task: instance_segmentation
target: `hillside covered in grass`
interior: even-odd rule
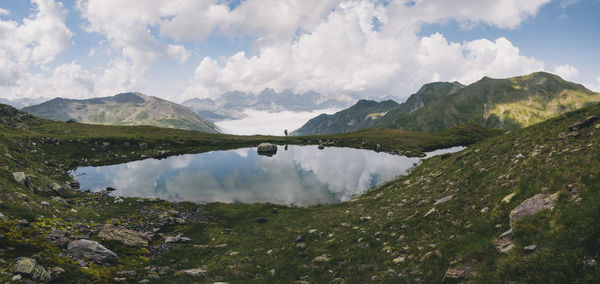
[[[600,94],[590,91],[581,85],[566,81],[555,75],[543,72],[538,72],[527,75],[503,79],[494,79],[487,77],[467,86],[457,83],[439,82],[427,84],[401,104],[389,101],[379,103],[372,101],[361,101],[349,109],[330,115],[321,115],[312,119],[293,133],[300,135],[344,133],[367,128],[384,128],[426,132],[439,132],[445,129],[468,122],[476,123],[491,128],[510,130],[529,126],[567,112],[600,102]]]
[[[458,282],[466,280],[478,282],[591,282],[599,278],[600,230],[597,217],[600,213],[600,178],[600,105],[594,105],[526,128],[488,136],[460,152],[427,159],[407,176],[397,178],[345,203],[304,208],[264,204],[213,204],[201,205],[134,198],[111,197],[107,192],[81,193],[66,172],[74,166],[102,164],[139,159],[142,155],[157,156],[252,145],[261,141],[314,143],[318,140],[342,143],[344,136],[284,137],[233,136],[144,127],[120,127],[71,124],[41,120],[5,106],[0,108],[0,149],[4,154],[0,156],[0,280],[9,281],[27,267],[36,267],[28,277],[57,282],[146,282],[163,283],[216,282],[245,283],[249,282],[352,283],[373,281],[395,283],[415,282]],[[96,241],[116,255],[83,255],[77,250],[77,239]],[[373,131],[370,137],[384,148],[395,148],[387,132],[379,140]],[[452,129],[454,134],[467,136],[472,127]],[[360,148],[359,138],[349,142]]]
[[[160,127],[193,130],[211,133],[219,133],[217,127],[211,122],[205,119],[183,106],[161,99],[137,93],[124,93],[109,97],[80,100],[57,98],[37,105],[25,107],[24,111],[39,117],[57,121],[75,121],[83,123],[106,125],[148,125]]]

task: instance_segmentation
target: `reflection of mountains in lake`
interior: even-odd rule
[[[278,151],[277,155],[267,157],[258,155],[256,148],[249,148],[170,157],[163,160],[151,159],[110,166],[80,168],[73,172],[80,182],[82,190],[90,189],[97,191],[110,186],[118,189],[112,194],[124,196],[153,197],[176,201],[241,203],[268,202],[283,204],[311,205],[325,203],[335,203],[347,200],[382,182],[389,180],[398,175],[406,173],[420,159],[348,148],[328,148],[319,151],[316,146],[289,146],[287,151]],[[448,151],[455,151],[462,148],[453,148]]]

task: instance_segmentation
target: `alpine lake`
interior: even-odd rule
[[[110,188],[112,196],[156,198],[172,201],[188,201],[196,203],[222,202],[227,203],[270,203],[301,206],[337,203],[347,201],[376,186],[393,179],[397,176],[406,174],[423,159],[436,155],[460,151],[465,147],[455,147],[428,152],[425,157],[409,157],[368,150],[350,148],[330,147],[319,149],[315,146],[304,146],[286,145],[279,146],[275,155],[262,155],[257,152],[257,148],[246,148],[173,156],[162,159],[149,159],[113,165],[94,167],[80,167],[69,173],[81,183],[81,190],[89,190],[95,192]]]

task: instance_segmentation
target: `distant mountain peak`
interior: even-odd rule
[[[345,108],[349,106],[350,102],[346,100],[342,100],[325,96],[311,90],[303,93],[295,93],[288,89],[286,89],[278,93],[272,88],[266,88],[257,94],[234,91],[224,93],[214,98],[208,99],[189,99],[182,104],[195,112],[214,121],[229,119],[240,119],[246,115],[242,112],[247,109],[253,109],[261,111],[275,112],[286,111],[311,111],[336,108],[335,109]]]
[[[130,92],[126,93],[121,93],[116,95],[111,98],[116,101],[125,103],[128,102],[133,103],[137,103],[139,104],[144,103],[150,99],[151,97],[138,92]]]
[[[119,93],[115,96],[78,100],[57,98],[41,104],[24,108],[23,110],[36,116],[48,119],[62,121],[74,120],[82,123],[112,125],[150,125],[168,128],[177,128],[215,133],[219,131],[216,126],[185,107],[159,98],[145,95],[138,92]]]

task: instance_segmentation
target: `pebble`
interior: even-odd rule
[[[537,247],[536,245],[531,245],[524,247],[525,252],[527,253],[531,253],[535,251]]]

